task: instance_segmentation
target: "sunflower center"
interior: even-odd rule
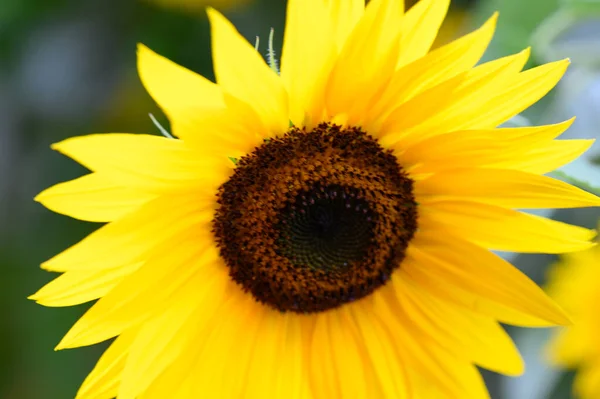
[[[283,137],[269,140],[239,160],[232,176],[218,191],[218,206],[213,223],[215,237],[222,257],[229,268],[231,278],[259,301],[279,310],[303,313],[327,310],[368,295],[385,283],[404,257],[406,248],[416,229],[417,212],[412,190],[412,183],[391,152],[384,150],[374,139],[358,128],[343,129],[336,125],[322,124],[310,132],[292,127]]]
[[[347,269],[349,265],[363,260],[372,242],[374,225],[373,215],[367,201],[353,188],[334,185],[324,186],[317,183],[314,187],[297,195],[295,201],[288,205],[281,214],[280,222],[276,228],[280,234],[277,244],[280,254],[286,257],[296,267],[307,267],[317,270],[330,271]]]

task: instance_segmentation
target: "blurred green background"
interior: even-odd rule
[[[43,308],[25,298],[55,276],[39,269],[39,264],[82,238],[98,226],[73,220],[47,211],[31,200],[42,188],[85,174],[82,167],[50,150],[50,144],[71,136],[100,132],[121,132],[158,133],[147,114],[152,112],[166,127],[167,121],[143,89],[135,70],[136,42],[142,42],[161,54],[212,79],[208,25],[203,6],[210,4],[223,11],[250,41],[259,35],[265,44],[271,26],[276,30],[276,48],[280,48],[285,12],[285,0],[144,0],[1,0],[0,5],[0,273],[0,306],[5,310],[0,331],[0,399],[72,399],[78,387],[104,349],[104,345],[57,352],[52,351],[62,336],[89,305],[67,308]],[[600,137],[600,3],[596,0],[561,1],[557,0],[455,0],[438,44],[471,29],[496,10],[500,11],[498,32],[486,57],[491,58],[509,54],[534,44],[532,64],[569,56],[574,61],[568,74],[550,96],[513,123],[555,122],[577,114],[578,118],[568,137]],[[493,399],[549,399],[570,398],[571,374],[555,370],[544,364],[541,352],[549,330],[526,330],[510,328],[523,353],[529,370],[522,378],[510,379],[484,372]],[[591,163],[600,153],[597,144],[587,156],[565,168],[565,173],[600,187],[600,170]],[[538,282],[543,283],[546,267],[555,259],[550,256],[516,256],[504,254]],[[591,209],[552,213],[557,218],[593,228],[600,214]]]

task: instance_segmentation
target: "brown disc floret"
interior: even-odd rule
[[[381,147],[373,138],[358,128],[344,128],[329,124],[322,124],[310,131],[292,127],[283,137],[268,140],[252,152],[238,160],[233,175],[218,189],[218,207],[213,222],[214,234],[222,257],[229,268],[231,278],[259,301],[279,310],[304,313],[326,310],[366,296],[385,283],[404,257],[407,246],[417,227],[417,212],[412,190],[413,183],[399,165],[395,156]]]

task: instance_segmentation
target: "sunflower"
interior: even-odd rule
[[[580,368],[573,387],[575,394],[580,398],[591,399],[600,397],[600,347],[597,340],[600,335],[600,319],[597,308],[600,298],[600,271],[597,267],[600,263],[600,247],[597,246],[587,250],[565,255],[554,266],[551,270],[548,287],[548,291],[552,297],[569,311],[575,322],[573,326],[556,332],[548,348],[551,362],[559,366],[567,368]]]
[[[476,66],[494,33],[496,15],[475,31],[443,47],[429,51],[447,10],[448,0],[423,0],[407,11],[398,0],[329,0],[289,0],[280,71],[273,61],[270,66],[221,14],[208,8],[216,84],[140,46],[138,50],[139,73],[146,88],[169,118],[174,138],[134,134],[99,134],[67,139],[52,147],[90,169],[92,173],[47,189],[36,198],[49,209],[82,220],[107,223],[79,243],[42,264],[43,269],[64,273],[32,296],[45,306],[68,306],[99,299],[68,332],[56,349],[79,347],[115,338],[80,388],[77,398],[381,398],[485,398],[489,396],[476,366],[514,376],[523,372],[522,358],[499,322],[523,326],[543,326],[569,323],[565,314],[533,282],[489,250],[560,253],[588,248],[594,231],[523,213],[514,209],[598,206],[599,198],[543,174],[580,156],[592,143],[588,140],[553,140],[572,123],[520,128],[495,128],[549,92],[567,69],[567,59],[522,72],[529,50]]]

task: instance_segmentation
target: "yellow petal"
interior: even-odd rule
[[[228,283],[225,269],[221,274],[217,273],[205,279],[195,279],[195,284],[188,284],[178,293],[179,299],[151,320],[145,321],[131,347],[126,366],[123,372],[118,398],[123,399],[135,399],[166,369],[174,364],[179,356],[190,347],[197,344],[197,329],[193,326],[201,324],[207,327],[224,300],[225,291],[223,287]]]
[[[423,57],[401,68],[395,72],[387,87],[380,97],[372,104],[369,110],[369,119],[365,121],[365,128],[372,134],[378,134],[379,126],[384,118],[396,108],[416,95],[442,83],[472,68],[480,59],[492,38],[496,25],[497,15],[494,15],[479,29],[429,53]]]
[[[440,229],[448,230],[485,248],[504,251],[539,253],[561,253],[582,250],[594,246],[590,241],[595,235],[595,231],[504,208],[471,201],[447,201],[443,202],[420,205],[419,228],[423,231],[436,231]]]
[[[171,121],[184,119],[190,116],[192,111],[200,113],[222,108],[225,104],[221,90],[217,85],[202,76],[191,71],[157,54],[144,45],[139,44],[137,56],[138,73],[147,91],[168,116]]]
[[[522,158],[530,159],[529,153],[538,149],[552,144],[552,140],[566,130],[572,123],[574,118],[557,124],[529,127],[470,130],[461,130],[433,136],[427,139],[420,141],[413,145],[404,145],[396,150],[396,154],[403,166],[410,168],[411,172],[418,173],[435,172],[441,170],[473,166],[483,166],[504,164],[506,169],[521,169],[520,167],[512,168],[511,161]]]
[[[468,200],[509,208],[523,208],[527,209],[546,208],[570,208],[600,206],[600,199],[594,195],[564,182],[547,177],[514,170],[470,168],[468,169],[455,169],[433,175],[428,178],[415,182],[414,191],[420,203],[433,203],[441,201]]]
[[[330,317],[328,312],[326,313],[320,313],[315,315],[315,328],[313,334],[313,339],[310,345],[310,351],[309,355],[311,360],[309,364],[309,374],[311,390],[316,397],[341,398],[341,384],[338,383],[338,376],[336,372],[334,357],[330,348],[332,340],[328,319]],[[318,359],[316,362],[311,359]]]
[[[272,398],[289,397],[295,399],[306,399],[310,398],[306,373],[306,341],[302,326],[303,316],[296,314],[282,314],[256,302],[254,298],[235,286],[237,290],[228,294],[228,300],[219,313],[227,315],[212,325],[196,339],[196,345],[202,345],[203,349],[196,364],[189,373],[195,386],[193,397],[218,397],[235,398],[239,397],[258,398]]]
[[[99,298],[105,295],[123,280],[124,278],[132,273],[140,267],[140,262],[110,269],[88,270],[75,270],[67,272],[50,282],[29,298],[44,306],[57,307],[77,305]]]
[[[563,311],[539,287],[512,265],[496,255],[478,246],[456,236],[445,230],[439,232],[425,231],[419,232],[409,247],[405,269],[407,274],[413,276],[418,275],[426,275],[433,279],[443,279],[448,283],[475,294],[519,311],[556,324],[568,324],[569,322]]]
[[[279,77],[269,68],[260,55],[237,31],[229,21],[214,9],[208,8],[207,12],[210,20],[214,69],[218,83],[223,89],[251,106],[260,117],[264,125],[273,135],[285,132],[288,128],[289,124],[288,103],[287,94]]]
[[[254,361],[248,364],[248,376],[244,393],[250,398],[292,398],[296,399],[305,398],[308,392],[307,379],[307,363],[300,322],[301,315],[288,313],[282,314],[267,308],[258,328],[258,334],[254,344]],[[253,345],[249,343],[245,345]]]
[[[381,92],[394,71],[398,52],[400,28],[403,15],[403,2],[394,0],[371,0],[368,5],[364,15],[355,27],[341,51],[331,73],[326,89],[325,98],[328,111],[331,117],[341,114],[349,114],[349,124],[356,124],[361,121],[373,98]]]
[[[134,273],[128,276],[118,285],[89,309],[73,326],[58,345],[57,350],[94,344],[116,336],[129,328],[137,326],[153,314],[169,307],[182,298],[184,292],[191,287],[198,288],[199,283],[208,278],[219,278],[222,274],[226,276],[215,264],[218,258],[217,249],[199,246],[200,237],[191,236],[189,237],[177,237],[158,248],[150,259]]]
[[[137,334],[137,329],[132,329],[126,331],[115,340],[103,354],[92,371],[86,378],[82,385],[77,392],[76,399],[113,399],[117,394],[121,379],[121,374],[126,362],[130,346]]]
[[[356,321],[356,325],[359,331],[375,375],[378,381],[383,397],[396,398],[400,399],[405,398],[410,398],[409,394],[410,390],[406,368],[409,367],[404,361],[401,354],[397,353],[392,337],[380,323],[371,310],[369,304],[365,301],[361,301],[348,306],[348,311],[351,312]]]
[[[504,374],[514,376],[522,374],[524,370],[524,363],[518,351],[508,335],[495,320],[455,306],[451,303],[439,299],[433,296],[421,287],[416,287],[407,280],[398,276],[392,279],[399,306],[403,308],[408,318],[412,319],[412,324],[416,330],[420,330],[424,337],[427,337],[458,357],[488,369]]]
[[[492,93],[505,88],[507,79],[516,74],[522,69],[529,57],[529,49],[519,53],[482,64],[418,95],[401,105],[392,112],[382,127],[381,134],[381,143],[385,146],[395,146],[402,148],[424,139],[450,131],[462,129],[460,125],[464,121],[461,115],[466,112],[476,104],[487,101]]]
[[[138,69],[140,77],[146,89],[170,119],[173,134],[187,143],[194,145],[196,149],[204,154],[220,154],[224,156],[236,156],[247,151],[261,141],[256,139],[261,133],[257,127],[259,119],[253,111],[247,109],[242,114],[219,86],[199,75],[168,60],[142,45],[138,45]],[[267,136],[264,131],[262,136]]]
[[[574,383],[573,390],[578,397],[591,399],[596,397],[600,391],[600,368],[595,364],[584,367],[580,370],[579,370]]]
[[[223,327],[236,323],[238,336],[240,328],[238,313],[244,309],[238,305],[241,297],[239,287],[228,278],[226,271],[222,270],[219,276],[224,278],[225,286],[219,289],[217,284],[210,295],[215,296],[215,300],[203,301],[190,318],[189,324],[184,327],[184,332],[191,340],[173,362],[151,382],[150,386],[140,395],[140,399],[161,399],[168,398],[183,399],[202,396],[219,397],[209,385],[202,393],[195,394],[193,390],[206,387],[197,385],[205,376],[196,372],[199,364],[204,366],[209,359],[205,350],[212,349],[217,342],[221,345],[219,349],[226,348],[231,351],[238,348],[229,344],[233,341],[226,341],[227,335]],[[215,387],[220,383],[226,386],[235,385],[238,381],[221,379],[217,381],[208,379]],[[248,325],[243,327],[245,332],[252,336],[251,319],[248,319]],[[219,368],[217,363],[213,362],[207,365],[211,371]],[[240,347],[236,354],[241,356],[244,352]],[[222,359],[229,353],[221,350]],[[220,341],[213,341],[214,337],[222,337]],[[226,358],[231,359],[231,355]]]
[[[424,288],[431,295],[456,306],[461,309],[492,318],[506,324],[528,327],[547,327],[556,325],[556,324],[520,311],[472,292],[468,286],[463,289],[458,285],[450,284],[445,280],[445,276],[439,276],[434,273],[409,273],[403,269],[398,272],[402,278]],[[413,259],[405,259],[404,265],[408,265]],[[410,271],[415,270],[412,265]]]
[[[554,140],[547,143],[542,143],[534,148],[528,150],[515,153],[512,157],[508,157],[489,164],[488,167],[501,168],[507,168],[520,170],[532,173],[541,174],[548,173],[577,159],[591,147],[595,141],[594,139],[586,140],[577,139],[579,140]]]
[[[208,234],[210,227],[209,223],[213,215],[212,204],[203,203],[192,196],[169,197],[163,196],[149,202],[136,211],[119,220],[104,226],[94,232],[73,246],[42,264],[42,268],[53,271],[65,272],[72,270],[79,270],[110,269],[134,263],[145,259],[145,255],[160,243],[174,236],[190,231],[204,231]]]
[[[365,0],[324,0],[327,7],[332,24],[332,31],[336,46],[338,50],[343,47],[349,35],[363,15],[365,6]],[[323,37],[316,39],[322,41],[327,39]],[[314,45],[318,43],[308,40]]]
[[[561,329],[551,342],[549,346],[550,350],[549,359],[553,364],[568,368],[575,368],[590,356],[589,342],[594,342],[596,338],[595,334],[591,333],[580,326],[582,320],[578,320],[573,326]]]
[[[421,0],[407,11],[406,15],[403,21],[401,41],[401,50],[396,69],[426,55],[437,36],[440,27],[446,15],[450,2],[449,0]]]
[[[155,197],[155,195],[116,184],[106,176],[98,173],[92,173],[68,182],[60,183],[45,190],[36,196],[35,200],[41,203],[47,208],[55,212],[69,216],[77,219],[94,222],[109,222],[120,218],[138,208]]]
[[[227,158],[202,157],[182,141],[156,136],[132,134],[98,134],[71,138],[55,144],[52,148],[70,157],[93,171],[108,175],[115,183],[156,193],[216,188],[225,181],[233,166]]]
[[[281,78],[289,94],[291,121],[298,126],[303,126],[306,117],[309,121],[315,121],[321,117],[323,105],[323,87],[335,56],[335,44],[332,37],[332,22],[325,4],[322,0],[290,0],[287,7],[286,26],[281,61]],[[344,1],[332,0],[330,6],[336,8],[351,8],[356,1]]]
[[[456,119],[455,129],[468,129],[489,128],[497,126],[523,111],[544,96],[555,86],[565,73],[570,62],[568,59],[543,65],[523,72],[503,83],[502,90],[497,90],[488,96],[487,101],[466,106],[455,115],[448,116]]]
[[[233,288],[220,309],[216,315],[215,320],[197,334],[195,346],[201,349],[193,366],[185,372],[191,376],[197,394],[190,397],[237,397],[248,396],[246,389],[252,364],[261,364],[255,361],[256,356],[261,356],[255,350],[255,344],[267,337],[261,337],[259,333],[265,314],[265,308],[244,292],[237,285],[233,284]],[[268,341],[265,344],[276,344]],[[230,362],[234,357],[236,362]]]
[[[369,377],[370,371],[362,358],[361,349],[357,334],[355,323],[344,310],[340,308],[318,314],[311,346],[310,376],[313,395],[317,397],[367,397],[371,394],[375,397],[382,397],[372,389],[377,387]]]
[[[411,320],[391,302],[386,301],[384,295],[373,295],[374,305],[371,313],[377,316],[381,321],[394,336],[392,342],[396,343],[398,352],[406,359],[405,363],[411,367],[405,367],[409,377],[411,391],[407,397],[422,398],[436,397],[443,398],[465,398],[490,399],[487,390],[478,371],[471,363],[457,357],[434,342],[430,341],[424,344],[422,334],[413,328]]]

